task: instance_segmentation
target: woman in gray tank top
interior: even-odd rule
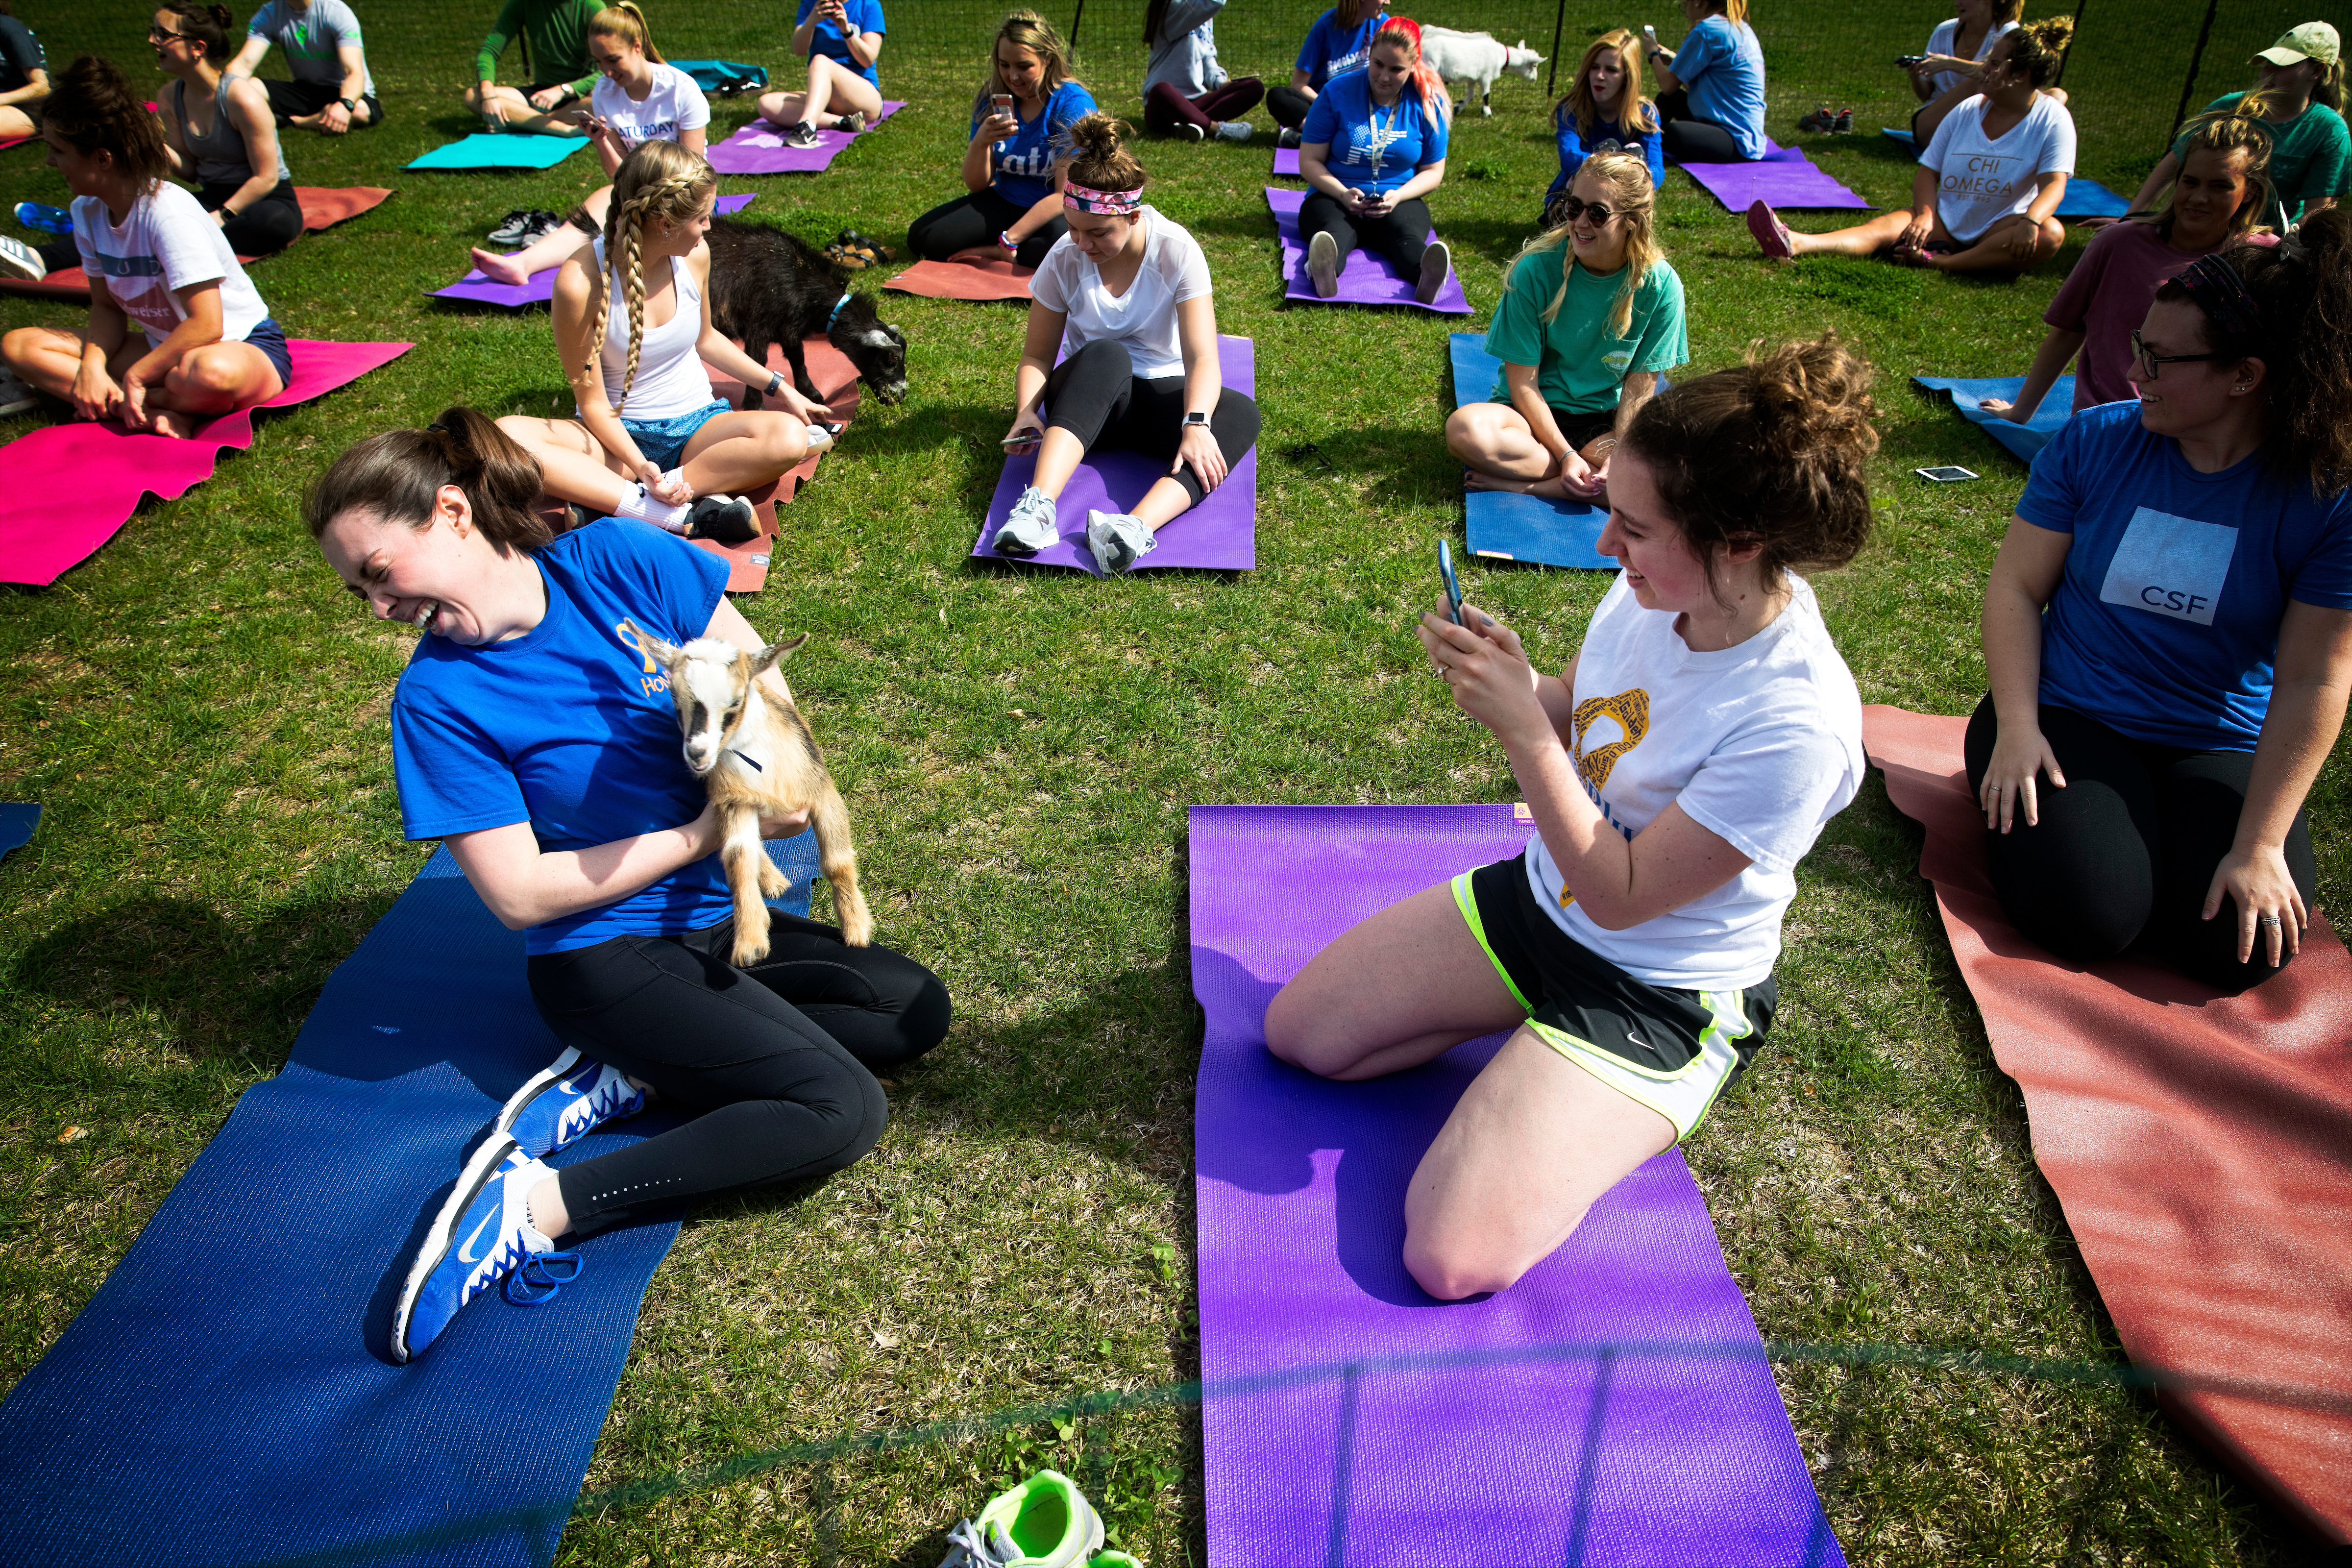
[[[232,16],[225,6],[173,3],[157,11],[148,34],[160,68],[173,79],[160,103],[166,142],[174,156],[177,172],[200,183],[199,202],[218,222],[234,252],[250,258],[281,250],[302,231],[302,218],[266,92],[257,81],[244,75],[223,81],[222,68],[233,58],[228,40]]]

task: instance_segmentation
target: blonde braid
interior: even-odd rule
[[[646,212],[691,191],[709,177],[707,171],[698,169],[636,190],[625,203],[615,203],[608,214],[606,239],[606,276],[596,322],[590,340],[591,370],[602,355],[615,287],[623,290],[629,330],[629,342],[620,397],[613,405],[616,416],[623,412],[638,367],[644,330],[645,268],[642,264],[642,227]]]

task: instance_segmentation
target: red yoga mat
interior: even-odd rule
[[[394,193],[392,189],[377,187],[323,188],[297,186],[296,195],[304,220],[304,232],[320,231],[375,208]],[[89,279],[78,266],[52,272],[37,282],[0,277],[0,290],[37,297],[87,301],[89,292]],[[248,265],[264,258],[239,256],[239,261]]]
[[[2297,958],[2270,981],[2231,998],[2168,971],[2125,959],[2083,968],[2063,963],[2023,939],[2007,921],[1986,876],[1982,816],[1968,790],[1961,752],[1967,721],[1872,705],[1864,709],[1866,747],[1897,807],[1927,829],[1920,871],[1934,883],[1955,958],[1981,1012],[1997,1062],[2024,1091],[2037,1162],[2054,1191],[2125,1347],[2137,1363],[2167,1375],[2158,1397],[2168,1412],[2215,1454],[2315,1534],[2339,1545],[2352,1540],[2352,954],[2316,915]]]
[[[788,471],[773,484],[746,494],[753,502],[761,532],[751,540],[728,547],[708,540],[692,541],[700,548],[726,558],[731,566],[727,593],[757,593],[763,588],[780,527],[776,508],[793,500],[800,485],[814,477],[825,453],[820,451]],[[845,421],[854,419],[862,394],[855,365],[825,339],[814,336],[802,344],[810,376],[829,406]],[[715,370],[709,371],[714,395],[740,407],[744,384]],[[767,362],[772,369],[792,376],[781,345],[771,345]]]
[[[914,264],[884,284],[883,289],[921,297],[973,301],[1011,300],[1030,300],[1029,280],[1034,269],[1016,267],[1009,260],[998,259],[986,262],[925,260]]]

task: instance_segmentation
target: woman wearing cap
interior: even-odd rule
[[[1364,69],[1331,79],[1310,109],[1301,132],[1300,172],[1311,188],[1299,211],[1299,233],[1307,244],[1307,268],[1318,296],[1333,299],[1348,258],[1359,244],[1386,258],[1401,278],[1415,280],[1415,297],[1423,305],[1433,301],[1451,273],[1449,248],[1430,237],[1433,225],[1424,198],[1444,178],[1452,107],[1435,73],[1423,59],[1420,27],[1410,18],[1394,17],[1381,25]]]
[[[2325,211],[2279,247],[2233,243],[2163,282],[2133,340],[2136,401],[2084,410],[2040,453],[1988,582],[1981,628],[1990,689],[1968,727],[1966,768],[1987,816],[1989,871],[2003,907],[2023,933],[2068,963],[2095,963],[2137,948],[2226,993],[2254,985],[2293,958],[2309,920],[2316,867],[2303,805],[2340,730],[2352,675],[2352,213]]]
[[[2274,142],[2269,167],[2273,202],[2263,221],[2282,232],[2352,193],[2352,136],[2343,117],[2343,70],[2337,30],[2324,21],[2299,25],[2252,58],[2259,69],[2264,118]],[[2148,211],[2179,175],[2187,148],[2185,132],[2155,169],[2131,204],[2134,214]],[[2225,94],[2208,106],[2209,112],[2234,108],[2248,93]]]
[[[1765,71],[1760,44],[1747,20],[1748,0],[1680,0],[1690,29],[1678,49],[1665,50],[1645,25],[1646,51],[1659,85],[1657,106],[1664,123],[1664,156],[1681,163],[1755,161],[1764,157]]]

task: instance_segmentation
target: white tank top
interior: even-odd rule
[[[678,257],[669,259],[676,309],[669,321],[659,327],[646,325],[640,344],[637,372],[623,407],[623,383],[628,361],[629,326],[625,298],[616,289],[600,356],[606,398],[630,421],[665,420],[697,410],[713,400],[712,384],[697,351],[702,320],[701,297],[691,268]],[[593,244],[594,263],[610,289],[614,284],[606,268],[604,241],[600,237]]]

